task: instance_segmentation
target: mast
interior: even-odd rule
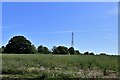
[[[75,48],[74,47],[74,32],[72,32],[72,36],[71,47]]]

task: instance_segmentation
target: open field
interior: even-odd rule
[[[1,54],[2,56],[2,77],[19,78],[117,78],[118,74],[118,56],[116,56],[96,55],[92,56],[94,55],[59,55],[45,54],[47,55],[41,54]]]

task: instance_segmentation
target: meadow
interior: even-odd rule
[[[61,55],[43,54],[1,54],[2,56],[2,77],[5,78],[5,77],[10,78],[46,78],[117,78],[118,76],[118,56],[100,55]]]

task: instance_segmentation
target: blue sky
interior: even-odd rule
[[[6,45],[11,37],[18,35],[22,35],[26,37],[28,39],[37,47],[37,46],[42,45],[46,46],[50,49],[54,46],[64,45],[65,46],[70,47],[71,45],[71,32],[74,31],[74,45],[75,49],[79,49],[81,53],[87,51],[96,53],[105,52],[109,54],[117,54],[118,52],[118,25],[118,14],[117,16],[118,3],[116,2],[106,2],[102,3],[98,2],[81,2],[77,3],[73,2],[38,2],[29,2],[21,3],[23,2],[14,3],[16,2],[7,3],[3,2],[2,5],[2,45]]]

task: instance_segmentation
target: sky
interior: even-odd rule
[[[1,46],[3,45],[5,46],[12,37],[20,35],[24,36],[29,40],[37,47],[40,45],[46,46],[50,49],[54,46],[63,46],[70,47],[71,45],[71,38],[72,30],[74,33],[74,48],[79,50],[79,51],[83,53],[87,51],[91,52],[98,53],[98,54],[103,52],[111,55],[118,54],[118,11],[117,13],[118,7],[118,3],[116,2],[12,2],[6,3],[8,2],[3,2],[2,5],[2,42]]]

